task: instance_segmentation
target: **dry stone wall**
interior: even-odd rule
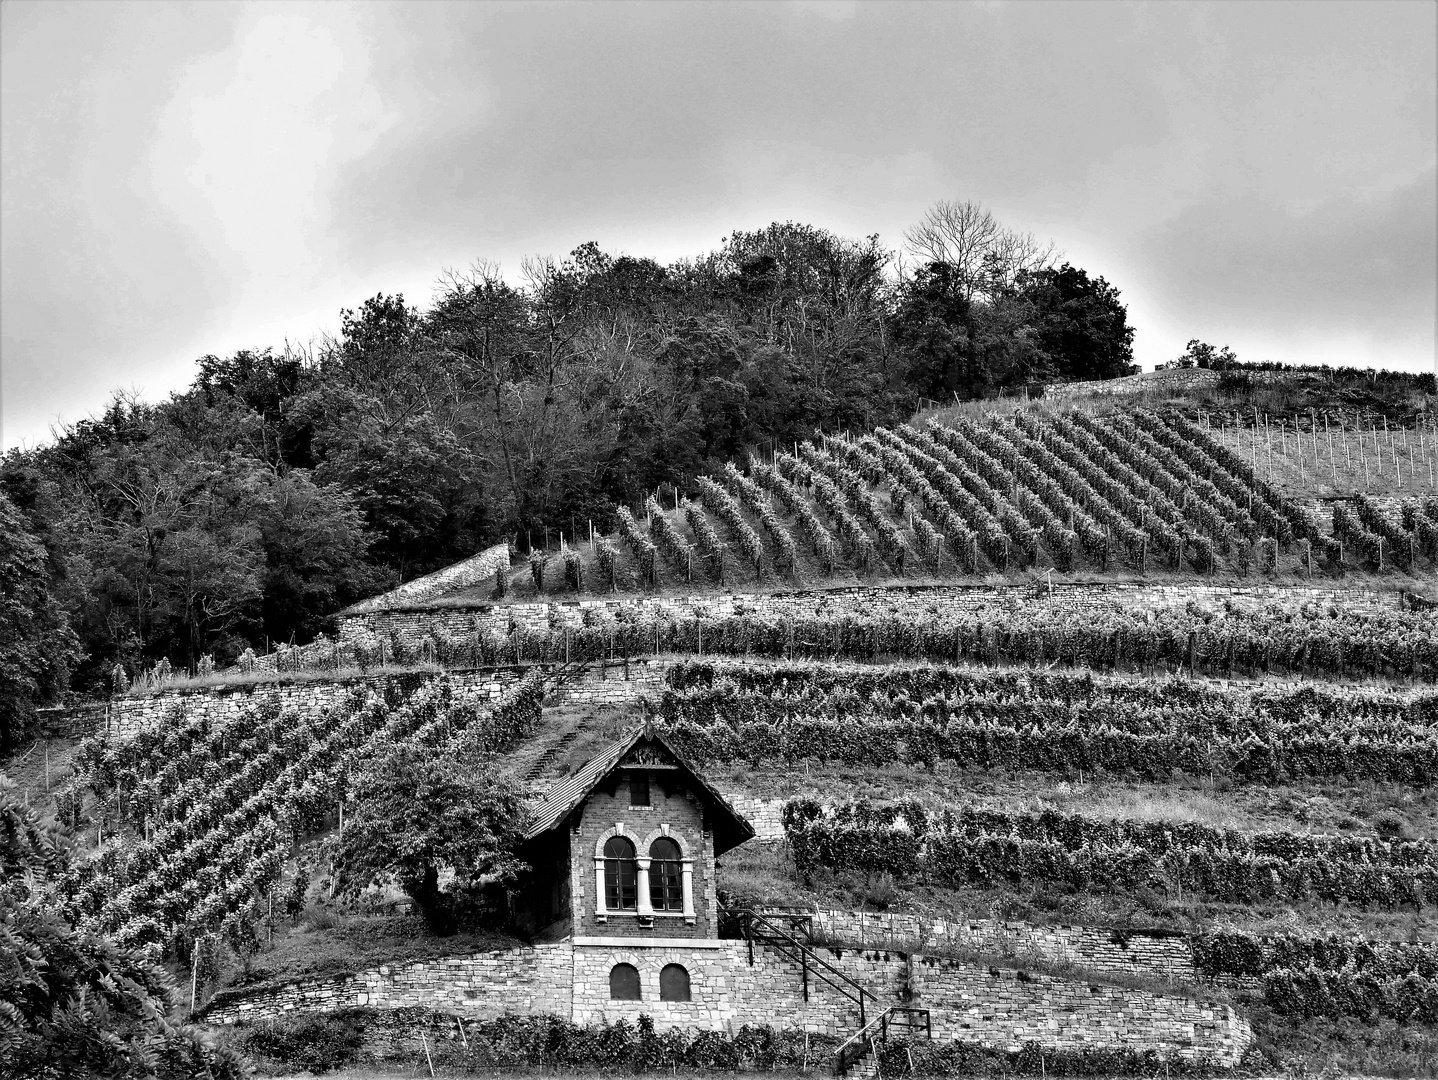
[[[798,964],[767,947],[754,946],[752,965],[746,943],[727,940],[676,942],[645,949],[627,941],[595,939],[376,968],[347,978],[298,983],[209,1008],[206,1019],[213,1024],[230,1024],[298,1011],[326,1011],[355,1006],[424,1006],[468,1017],[488,1018],[507,1013],[555,1013],[585,1024],[650,1015],[658,1027],[717,1028],[754,1023],[847,1037],[860,1026],[854,1002],[810,973],[807,1001]],[[820,957],[868,989],[881,1005],[901,1003],[900,987],[909,994],[908,1003],[930,1010],[935,1039],[970,1041],[1013,1050],[1030,1041],[1050,1049],[1123,1048],[1234,1065],[1253,1037],[1248,1024],[1225,1004],[1086,982],[1074,982],[1011,968],[986,969],[958,961],[888,951],[834,948],[821,950]],[[609,997],[609,972],[616,963],[632,963],[640,972],[641,1000],[616,1002]],[[660,969],[675,962],[689,973],[691,1001],[661,1001],[658,992]]]
[[[234,1000],[226,1000],[203,1011],[206,1022],[225,1025],[298,1011],[323,1012],[361,1006],[388,1009],[417,1006],[486,1019],[509,1013],[569,1013],[573,962],[569,944],[555,944],[463,955],[399,965],[384,965],[349,976],[299,981]]]
[[[412,654],[423,650],[426,637],[462,637],[476,633],[506,633],[580,627],[597,619],[666,617],[670,618],[752,616],[777,619],[826,618],[872,615],[914,615],[969,616],[997,607],[1006,608],[1041,601],[1059,604],[1068,613],[1100,612],[1115,604],[1138,609],[1186,603],[1252,605],[1275,600],[1333,602],[1348,608],[1402,608],[1407,595],[1399,590],[1328,589],[1313,587],[1169,585],[1153,583],[1057,583],[1047,586],[924,585],[875,588],[854,587],[759,594],[724,594],[693,596],[651,596],[369,611],[340,618],[339,636],[342,643],[374,635]]]
[[[1075,964],[1096,972],[1154,975],[1189,984],[1197,979],[1190,947],[1182,934],[1138,930],[1119,933],[1111,929],[1071,925],[1036,925],[1023,922],[990,919],[948,920],[923,917],[912,913],[846,911],[830,909],[807,910],[774,908],[766,910],[776,919],[795,917],[807,920],[815,939],[869,949],[923,953],[970,950],[1017,962],[1030,958],[1052,964]],[[782,801],[776,800],[776,809],[782,811]]]
[[[497,699],[527,672],[526,666],[444,672],[423,670],[410,673],[357,676],[326,680],[276,681],[217,688],[168,690],[156,695],[117,698],[90,723],[91,733],[125,739],[177,712],[220,728],[252,710],[272,709],[282,713],[291,711],[304,720],[315,720],[337,707],[358,690],[399,699],[425,681],[442,677],[448,680],[458,701],[477,705]],[[641,695],[660,692],[672,660],[647,658],[590,665],[580,674],[569,679],[548,698],[549,702],[618,707],[632,703]]]
[[[423,682],[442,676],[437,671],[292,682],[266,682],[219,688],[170,690],[157,695],[117,698],[111,705],[106,727],[109,736],[124,739],[178,712],[221,728],[253,710],[274,710],[280,713],[293,712],[299,719],[314,721],[341,705],[355,693],[371,693],[394,700],[407,696]],[[521,669],[489,669],[447,674],[457,701],[476,704],[494,700],[523,675]]]
[[[507,542],[495,545],[467,559],[435,572],[407,582],[388,592],[353,605],[346,613],[418,603],[458,590],[493,583],[498,569],[509,567],[511,560],[511,552]]]

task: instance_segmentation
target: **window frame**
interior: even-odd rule
[[[637,847],[628,836],[616,835],[606,839],[603,850],[605,895],[604,907],[607,912],[619,913],[639,911]],[[627,855],[611,854],[611,846],[622,845],[629,850]],[[627,895],[629,903],[624,903]]]
[[[690,974],[685,966],[676,962],[672,962],[663,966],[659,975],[660,1002],[686,1003],[693,1001],[693,982]],[[669,996],[668,992],[670,988],[666,983],[666,973],[677,972],[682,975],[684,995],[682,997],[676,996]]]
[[[622,961],[613,965],[609,974],[610,1001],[642,1001],[642,978],[636,965]],[[621,996],[616,993],[616,975],[621,975],[621,969],[625,969],[633,975],[634,996]],[[627,974],[621,977],[628,978]]]
[[[650,860],[649,879],[651,908],[657,914],[681,914],[684,909],[683,868],[683,849],[673,837],[661,836],[651,842],[648,853]],[[665,845],[673,851],[672,857],[657,855],[655,849]]]

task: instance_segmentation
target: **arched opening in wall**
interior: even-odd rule
[[[682,866],[679,846],[673,839],[662,837],[655,840],[650,847],[651,866],[649,876],[652,908],[656,911],[678,912],[683,910]]]
[[[610,996],[612,1000],[641,1000],[640,978],[637,968],[627,963],[615,964],[611,970],[609,978],[610,986]]]
[[[637,910],[637,867],[634,844],[627,837],[615,836],[607,841],[604,848],[605,908],[610,911]]]
[[[691,1000],[690,978],[686,968],[678,964],[667,964],[660,972],[660,997],[662,1001],[687,1002]]]

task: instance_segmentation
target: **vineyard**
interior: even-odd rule
[[[1430,432],[1371,434],[1374,469],[1385,459],[1390,476],[1406,467],[1411,483],[1381,497],[1351,491],[1326,506],[1298,497],[1308,489],[1280,477],[1272,462],[1294,459],[1306,481],[1327,469],[1335,476],[1344,441],[1302,430],[1276,433],[1263,454],[1211,416],[1202,426],[1178,414],[1138,410],[1095,416],[1083,411],[1027,410],[980,420],[957,414],[940,423],[824,438],[700,479],[692,501],[672,491],[672,505],[650,495],[637,515],[618,507],[618,534],[560,546],[571,572],[551,586],[500,583],[503,596],[815,582],[830,579],[950,578],[1031,571],[1249,575],[1280,571],[1308,577],[1350,571],[1424,573],[1438,565],[1438,487],[1414,479],[1434,458]]]
[[[927,766],[944,760],[979,769],[1047,771],[1067,776],[1106,774],[1151,781],[1167,780],[1176,772],[1265,784],[1281,780],[1339,778],[1421,785],[1438,783],[1438,693],[1396,694],[1344,689],[1218,689],[1185,680],[1096,679],[1090,675],[974,671],[952,668],[851,669],[794,664],[769,667],[726,663],[681,665],[672,670],[657,713],[694,759],[707,762],[792,763],[808,760],[874,766],[903,762]]]
[[[1110,599],[1073,607],[1061,597],[1033,597],[1022,605],[996,605],[973,611],[950,611],[879,595],[849,614],[788,616],[752,612],[717,617],[700,611],[592,613],[579,625],[446,632],[438,627],[418,641],[361,629],[343,640],[280,652],[278,676],[357,674],[399,667],[466,669],[511,665],[607,662],[642,656],[680,655],[881,662],[896,659],[993,665],[1058,666],[1108,671],[1250,677],[1276,675],[1306,678],[1398,678],[1429,682],[1438,676],[1438,637],[1432,611],[1285,600],[1220,608],[1178,602],[1138,609]],[[163,688],[166,682],[152,678],[143,693]]]
[[[687,491],[658,491],[615,513],[613,532],[536,548],[487,583],[352,618],[339,634],[239,664],[256,681],[324,682],[328,712],[252,707],[220,726],[187,713],[187,697],[225,679],[208,668],[187,688],[156,667],[130,690],[147,727],[132,738],[88,738],[74,751],[69,778],[50,793],[58,816],[85,841],[63,882],[64,915],[76,924],[200,972],[201,941],[224,941],[236,958],[256,955],[263,934],[322,934],[357,901],[334,893],[331,856],[365,763],[400,745],[446,758],[483,751],[536,789],[577,774],[584,755],[643,718],[766,827],[716,868],[714,883],[723,904],[892,911],[925,919],[1074,923],[1124,943],[1131,932],[1184,940],[1195,985],[1147,987],[1154,993],[1216,994],[1254,1012],[1272,1046],[1309,1023],[1387,1025],[1421,1056],[1438,1043],[1438,689],[1438,629],[1429,588],[1438,573],[1438,496],[1421,479],[1435,452],[1430,432],[1331,431],[1310,416],[1294,429],[1140,409],[1054,411],[1026,406],[1001,417],[949,409],[942,421],[821,439],[718,468]],[[628,680],[632,659],[652,659],[634,686],[584,705],[544,695],[557,679]],[[446,672],[473,671],[511,689],[485,706],[460,702]],[[984,1056],[957,1045],[905,1050],[950,1069]],[[1104,973],[1038,957],[1045,978],[1098,981]],[[1343,486],[1346,461],[1370,467],[1374,486]],[[1077,1072],[1120,1060],[1106,1051],[1071,1058]],[[509,605],[641,593],[610,604]],[[1347,601],[1343,577],[1363,572],[1364,600]],[[1247,576],[1265,581],[1255,596],[1231,587]],[[991,1053],[995,1069],[1019,1061],[1007,1049]],[[1075,579],[1057,589],[1043,579],[1049,569]],[[1039,1076],[1067,1058],[1038,1056]],[[1290,589],[1328,576],[1328,589]],[[1140,1054],[1123,1067],[1159,1068]]]
[[[67,915],[127,943],[172,947],[201,933],[222,931],[236,939],[260,924],[299,842],[327,828],[346,791],[348,775],[386,747],[403,741],[453,754],[462,746],[488,751],[507,750],[533,730],[542,698],[542,682],[536,677],[523,681],[489,709],[451,703],[443,681],[426,680],[393,703],[358,690],[345,705],[311,722],[289,714],[254,715],[218,730],[174,716],[158,727],[123,742],[92,741],[83,745],[77,768],[98,819],[95,851],[87,861],[77,864],[64,888],[69,898]],[[78,785],[59,799],[62,814],[77,815],[87,793]],[[290,869],[290,889],[302,898],[309,881],[302,867]]]

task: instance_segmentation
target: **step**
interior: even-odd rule
[[[579,736],[579,731],[571,731],[566,733],[540,755],[523,775],[523,780],[528,783],[541,779],[544,775],[568,750],[575,742]]]

